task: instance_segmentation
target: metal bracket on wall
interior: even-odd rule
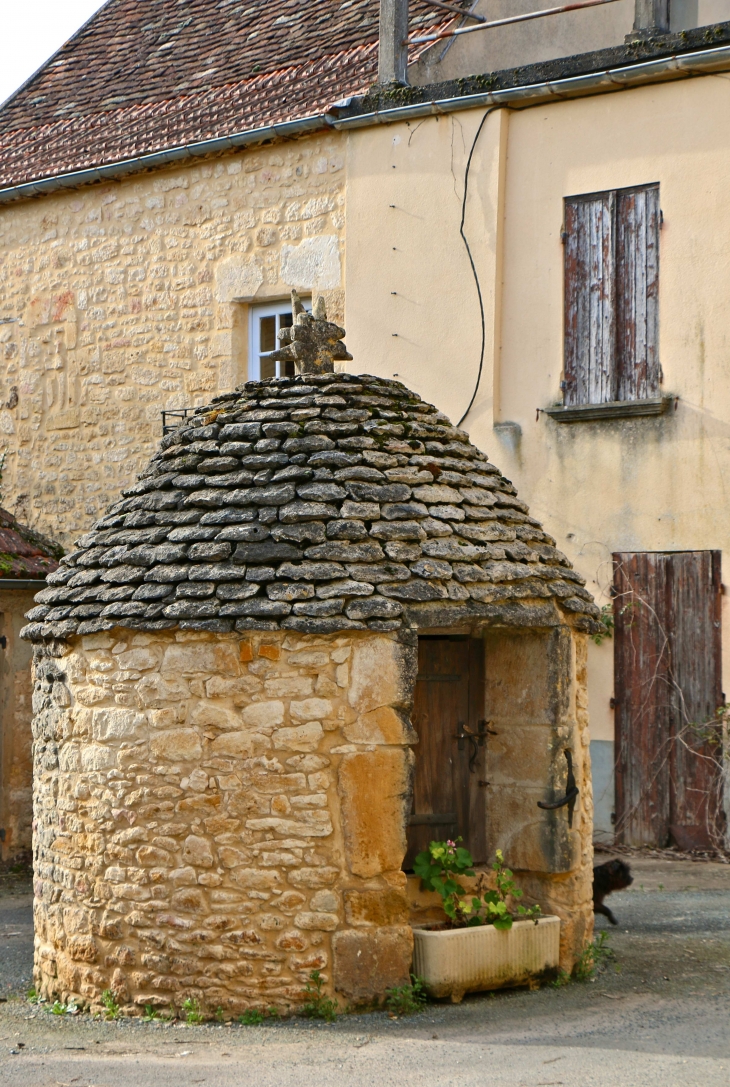
[[[579,794],[574,775],[572,761],[572,754],[569,749],[565,749],[564,752],[568,767],[568,772],[566,786],[566,792],[564,796],[558,800],[550,802],[537,801],[537,806],[544,810],[555,810],[564,806],[568,807],[568,826],[572,829],[573,815],[577,798]]]

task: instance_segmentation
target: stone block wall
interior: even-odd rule
[[[544,913],[553,913],[561,917],[561,967],[570,971],[593,931],[592,880],[593,849],[592,844],[593,811],[586,684],[587,636],[563,627],[548,631],[488,631],[486,637],[486,714],[493,732],[487,744],[487,836],[491,853],[500,847],[509,866],[516,871],[518,885],[525,890],[525,902],[539,902]],[[567,774],[566,749],[570,750],[579,794],[570,829],[567,806],[550,812],[537,807],[537,801],[554,800],[565,794]]]
[[[141,634],[119,629],[74,640],[73,645],[36,651],[34,688],[36,977],[39,989],[48,999],[74,997],[93,1007],[108,988],[127,1012],[176,1005],[191,996],[209,1013],[236,1014],[249,1007],[296,1008],[311,970],[319,969],[342,1006],[381,999],[386,987],[407,982],[412,949],[402,866],[415,737],[408,719],[416,666],[416,648],[390,635],[357,632],[319,637],[274,631],[241,637],[182,631]]]
[[[0,648],[0,831],[0,860],[10,860],[31,850],[32,812],[32,763],[31,722],[32,716],[31,647],[18,636],[25,623],[24,614],[33,604],[33,591],[4,587],[0,581],[0,633],[6,640],[5,648]]]
[[[150,458],[162,437],[160,410],[200,405],[247,379],[247,302],[287,298],[292,287],[324,297],[331,317],[342,321],[344,304],[341,261],[344,232],[344,136],[328,134],[242,152],[0,207],[0,448],[8,451],[3,480],[6,506],[25,522],[68,545],[118,496]]]

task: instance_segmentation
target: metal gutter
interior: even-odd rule
[[[687,54],[677,54],[667,57],[556,80],[442,99],[438,99],[380,110],[347,118],[331,119],[333,127],[340,130],[383,124],[475,107],[503,107],[520,108],[547,102],[609,92],[660,81],[684,78],[730,68],[730,44]]]
[[[0,592],[11,590],[33,590],[37,591],[48,586],[45,579],[22,579],[0,578]]]
[[[274,139],[291,138],[324,129],[346,130],[480,107],[502,107],[522,108],[547,102],[609,92],[660,81],[692,77],[730,68],[730,44],[704,50],[621,66],[587,74],[526,85],[410,104],[342,118],[326,113],[244,131],[227,136],[192,143],[94,168],[86,169],[0,189],[0,205],[94,182],[117,179],[136,172]]]
[[[105,180],[116,179],[149,169],[277,138],[290,138],[331,127],[331,118],[324,113],[292,121],[280,123],[244,131],[227,136],[191,143],[94,168],[90,168],[5,188],[0,190],[0,204]]]

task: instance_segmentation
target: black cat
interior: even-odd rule
[[[618,923],[610,908],[604,904],[604,898],[614,891],[620,890],[630,886],[633,881],[629,866],[621,860],[615,859],[597,866],[593,870],[593,897],[594,913],[606,916],[610,923],[614,925]]]

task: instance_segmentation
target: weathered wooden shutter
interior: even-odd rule
[[[615,193],[607,192],[589,196],[568,198],[565,202],[565,329],[564,400],[566,405],[609,402],[615,399]]]
[[[659,211],[659,185],[566,198],[564,211],[565,287],[564,403],[570,405],[642,399],[659,395],[658,325]]]
[[[720,813],[720,779],[718,761],[720,730],[713,722],[716,709],[721,703],[721,554],[717,551],[614,554],[616,754],[616,816],[618,840],[627,844],[665,846],[672,836],[678,843],[710,844],[718,829]]]
[[[638,189],[618,191],[616,203],[617,231],[616,260],[616,352],[617,400],[631,400],[654,397],[659,394],[658,320],[659,231],[660,227],[659,185]]]

